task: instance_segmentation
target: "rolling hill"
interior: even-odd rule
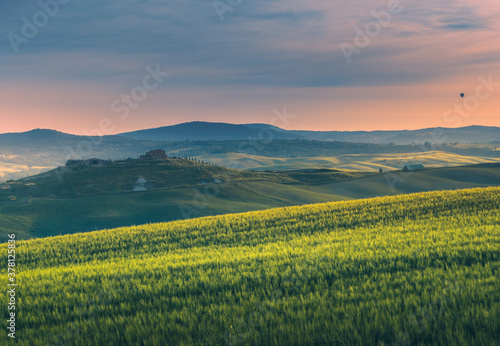
[[[139,140],[114,136],[80,136],[68,134],[52,130],[36,129],[29,132],[0,134],[0,182],[12,179],[18,179],[64,165],[67,160],[97,157],[116,159],[131,157],[135,158],[139,154],[157,148],[162,144],[155,141]]]
[[[400,145],[404,145],[429,141],[435,143],[447,142],[468,143],[486,143],[500,140],[500,127],[472,126],[457,128],[430,128],[414,130],[374,131],[319,131],[285,130],[275,126],[266,124],[237,124],[202,122],[197,121],[174,125],[123,133],[118,135],[136,139],[168,141],[191,140],[260,140],[281,139],[301,139],[325,141],[335,141],[365,143],[392,143]]]
[[[265,134],[272,133],[272,139],[305,139],[305,137],[300,135],[294,134],[275,126],[264,124],[242,124],[216,123],[196,121],[169,126],[117,134],[120,136],[143,140],[174,141],[197,140],[258,140],[262,137],[261,132],[265,132]],[[270,139],[266,135],[265,139]]]
[[[183,159],[169,159],[164,161],[142,162],[120,165],[88,167],[81,169],[62,168],[21,180],[0,185],[0,234],[16,231],[25,238],[40,237],[130,225],[236,212],[299,204],[345,199],[332,193],[324,193],[313,185],[364,176],[368,173],[328,170],[308,173],[306,178],[303,174],[240,171],[203,164]]]
[[[263,171],[268,170],[276,171],[304,169],[318,169],[322,168],[369,172],[376,172],[380,170],[389,171],[402,169],[405,165],[417,163],[422,164],[429,168],[446,167],[487,163],[500,163],[500,157],[484,156],[476,156],[435,150],[421,151],[413,151],[394,153],[357,153],[354,149],[353,153],[336,153],[332,150],[331,156],[284,157],[273,157],[234,152],[207,154],[196,156],[197,159],[213,162],[219,165],[238,167],[242,169]]]
[[[71,344],[79,345],[105,344],[256,344],[278,345],[307,344],[349,345],[358,344],[382,345],[397,344],[497,345],[500,338],[500,230],[500,187],[442,192],[438,192],[283,208],[232,215],[228,215],[16,242],[16,260],[21,266],[15,277],[22,293],[17,303],[17,344],[24,345]],[[7,253],[7,244],[0,244],[1,251]]]
[[[500,186],[500,164],[480,164],[447,168],[438,168],[421,171],[411,172],[394,171],[383,174],[368,176],[361,179],[355,179],[339,183],[333,182],[322,186],[322,190],[326,193],[334,191],[341,196],[354,199],[375,197],[380,196],[405,194],[428,191],[452,190],[477,187]]]
[[[488,164],[434,169],[406,173],[399,171],[372,173],[323,169],[308,169],[277,172],[264,172],[244,171],[209,165],[182,159],[169,159],[156,162],[140,162],[129,165],[118,165],[77,169],[62,168],[21,180],[0,185],[0,234],[3,238],[9,231],[17,231],[20,238],[42,237],[154,222],[160,222],[231,213],[313,203],[345,200],[437,190],[495,186],[500,186],[500,164]]]
[[[65,164],[66,160],[98,157],[115,160],[129,157],[134,158],[147,151],[159,148],[164,149],[170,156],[195,157],[231,167],[266,170],[280,170],[314,168],[335,168],[373,171],[381,168],[385,170],[404,167],[403,161],[414,156],[423,156],[424,162],[427,166],[442,166],[494,162],[500,160],[499,143],[465,145],[457,142],[466,142],[468,137],[472,142],[480,142],[478,133],[484,132],[483,140],[497,139],[494,135],[496,128],[485,128],[479,127],[456,129],[445,129],[451,134],[455,134],[463,139],[452,144],[448,143],[454,136],[438,137],[445,142],[433,143],[436,139],[434,131],[418,130],[409,132],[430,135],[425,145],[424,140],[412,141],[419,144],[387,144],[389,140],[382,140],[380,134],[369,133],[365,136],[349,135],[326,137],[319,132],[315,135],[298,135],[294,132],[263,124],[232,125],[234,124],[195,122],[113,136],[76,136],[52,130],[38,129],[21,133],[0,134],[0,182],[12,179],[18,179],[54,168]],[[403,138],[412,138],[411,134],[404,132]],[[474,138],[467,136],[469,132],[474,134]],[[353,141],[367,141],[359,143]]]
[[[440,127],[411,130],[377,131],[324,131],[319,132],[299,131],[299,133],[309,139],[324,140],[331,140],[355,142],[370,143],[393,143],[401,145],[416,143],[423,143],[427,141],[435,142],[482,143],[496,141],[500,134],[500,128],[496,127],[482,126],[469,126],[458,128],[446,128]]]

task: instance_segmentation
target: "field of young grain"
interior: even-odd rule
[[[442,192],[435,192],[259,211],[18,242],[16,246],[17,304],[17,342],[22,345],[101,344],[187,345],[194,344],[234,345],[357,344],[417,344],[496,345],[500,340],[500,187]],[[1,244],[0,251],[7,255],[7,244]],[[8,318],[3,298],[4,319]]]

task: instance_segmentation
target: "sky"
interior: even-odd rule
[[[287,129],[320,130],[388,130],[477,125],[500,126],[500,3],[496,0],[423,0],[419,1],[337,0],[169,0],[49,0],[35,1],[3,0],[0,5],[0,133],[26,131],[35,128],[50,128],[69,133],[104,135],[193,121],[241,123],[269,123]]]

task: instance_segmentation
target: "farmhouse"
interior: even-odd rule
[[[144,155],[141,155],[140,158],[142,160],[163,160],[167,159],[167,156],[165,151],[161,149],[155,149],[157,150],[152,150],[148,152]]]
[[[109,165],[111,164],[111,160],[104,160],[96,158],[90,158],[92,159],[80,160],[69,160],[66,162],[66,166],[69,167],[75,167],[94,166],[102,166]]]
[[[425,167],[421,164],[415,164],[413,165],[407,165],[401,170],[405,172],[416,171],[425,170]]]
[[[92,159],[85,160],[85,165],[90,166],[102,166],[111,164],[111,161],[109,160],[104,160],[96,158],[90,158]]]

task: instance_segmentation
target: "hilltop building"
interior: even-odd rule
[[[425,170],[425,167],[421,164],[415,164],[411,165],[406,165],[402,170],[402,171],[407,172],[414,171],[418,171]]]
[[[80,160],[69,160],[66,162],[66,166],[69,167],[75,167],[94,166],[104,166],[112,164],[111,160],[104,160],[96,158],[90,158],[92,159]]]
[[[82,160],[75,160],[73,159],[67,160],[66,165],[67,167],[76,168],[83,168],[89,166],[106,166],[114,164],[119,165],[125,165],[130,164],[137,163],[141,161],[166,160],[168,158],[165,151],[161,149],[158,149],[149,151],[144,155],[140,155],[140,159],[133,159],[129,158],[125,160],[111,161],[113,160],[105,160],[97,158],[93,158]]]
[[[157,150],[152,150],[143,155],[140,156],[140,160],[163,160],[167,159],[167,155],[165,151],[161,149],[155,149]]]
[[[111,160],[104,160],[96,158],[90,158],[92,159],[85,160],[85,165],[90,166],[103,166],[111,164]]]

